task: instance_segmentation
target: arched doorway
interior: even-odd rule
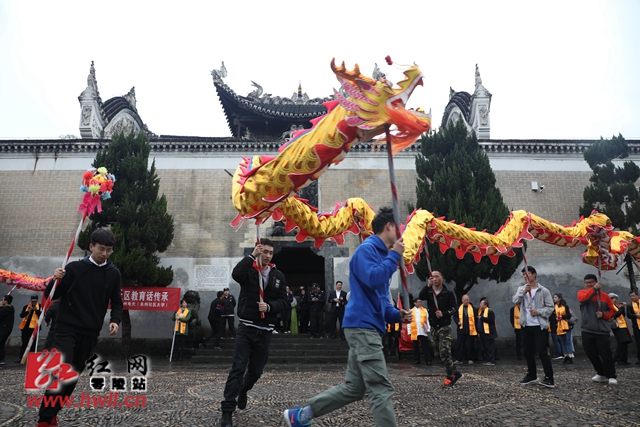
[[[299,290],[301,286],[309,287],[314,282],[319,283],[324,290],[325,282],[325,262],[324,257],[318,255],[313,251],[311,247],[301,247],[297,245],[290,247],[284,246],[279,249],[274,256],[272,261],[285,276],[287,285],[291,288],[295,295],[300,295]]]

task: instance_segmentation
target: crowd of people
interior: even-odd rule
[[[307,333],[313,338],[341,338],[347,340],[349,351],[344,382],[309,399],[306,404],[284,411],[285,424],[290,427],[310,426],[312,420],[368,396],[374,421],[377,426],[397,426],[391,398],[394,392],[387,370],[387,357],[401,350],[401,342],[408,342],[416,364],[440,362],[444,370],[443,388],[453,388],[463,376],[458,367],[480,361],[489,366],[496,364],[495,340],[498,336],[495,314],[487,297],[480,298],[476,309],[468,295],[463,295],[458,303],[455,293],[446,287],[440,271],[433,271],[417,299],[409,295],[409,307],[398,309],[390,294],[390,280],[402,258],[405,243],[397,236],[391,208],[382,208],[371,223],[374,233],[357,248],[349,263],[349,292],[344,292],[341,280],[327,296],[317,282],[295,295],[287,284],[285,275],[273,264],[274,243],[262,238],[250,254],[246,256],[233,268],[232,278],[241,286],[237,301],[226,287],[211,304],[209,315],[212,331],[204,340],[214,339],[214,349],[218,349],[223,335],[234,340],[233,362],[224,388],[220,426],[233,427],[233,411],[247,408],[249,393],[260,379],[268,358],[273,333]],[[108,259],[116,242],[110,230],[98,229],[91,236],[90,255],[53,272],[60,285],[54,290],[55,279],[48,285],[45,295],[58,302],[45,314],[36,295],[19,313],[24,352],[41,315],[51,325],[48,346],[57,350],[76,372],[81,373],[96,344],[107,310],[110,305],[109,332],[112,336],[118,332],[122,311],[120,271]],[[510,317],[515,333],[517,358],[526,360],[527,372],[519,383],[524,386],[536,383],[549,388],[556,387],[552,358],[572,365],[574,357],[572,330],[578,319],[560,292],[553,294],[538,282],[536,268],[527,265],[522,271],[524,282],[513,295]],[[617,385],[616,363],[628,366],[628,345],[636,341],[640,366],[640,300],[636,292],[630,292],[630,303],[622,302],[617,294],[605,292],[599,277],[588,273],[584,278],[584,288],[577,293],[583,350],[596,372],[591,381]],[[175,359],[182,360],[192,312],[184,298],[179,309],[174,315]],[[4,344],[13,327],[15,314],[12,295],[5,295],[0,304],[0,364],[4,364]],[[39,427],[55,426],[60,406],[43,406],[39,410]],[[77,379],[45,394],[69,396],[75,388]],[[618,344],[614,355],[609,345],[612,333]],[[537,358],[543,366],[544,378],[538,378]],[[452,350],[454,328],[458,343],[455,355]]]

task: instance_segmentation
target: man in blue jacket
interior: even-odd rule
[[[375,235],[368,238],[356,249],[350,262],[350,301],[346,308],[344,319],[345,336],[350,348],[345,382],[326,391],[309,400],[307,406],[303,408],[298,407],[284,411],[284,417],[287,427],[311,426],[311,419],[333,411],[352,402],[360,400],[368,393],[373,417],[376,426],[392,427],[397,426],[391,398],[394,390],[387,372],[382,343],[386,323],[411,322],[411,312],[404,310],[398,310],[390,303],[389,282],[396,269],[404,251],[404,244],[401,238],[397,240],[392,208],[382,208],[371,223]]]

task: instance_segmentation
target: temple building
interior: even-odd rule
[[[79,221],[80,181],[83,172],[91,166],[97,151],[105,147],[116,132],[144,132],[148,135],[160,182],[160,192],[166,195],[168,212],[173,216],[175,227],[173,243],[160,257],[163,265],[172,265],[174,273],[173,286],[200,292],[203,307],[207,307],[218,291],[228,286],[237,297],[239,287],[231,278],[231,270],[241,257],[252,250],[256,237],[256,227],[248,222],[237,230],[230,225],[236,214],[231,198],[231,175],[244,156],[277,155],[279,147],[298,129],[311,127],[309,120],[327,112],[323,104],[333,97],[309,99],[298,82],[298,91],[289,96],[267,94],[258,82],[251,93],[241,95],[225,83],[227,72],[224,65],[212,72],[213,84],[227,120],[232,137],[169,136],[150,132],[137,109],[134,89],[103,102],[98,89],[95,66],[92,62],[85,87],[79,97],[79,128],[81,140],[2,140],[0,147],[0,268],[43,277],[49,276],[62,261]],[[469,132],[476,132],[482,148],[488,156],[505,203],[512,210],[526,210],[551,221],[567,225],[576,219],[591,172],[582,155],[594,140],[491,140],[490,135],[490,111],[492,95],[485,87],[476,66],[474,91],[451,92],[441,124],[462,118]],[[375,209],[392,204],[386,151],[374,150],[374,143],[363,142],[354,146],[342,162],[330,168],[301,195],[322,213],[332,211],[336,203],[352,197],[361,197]],[[286,232],[280,224],[270,220],[261,226],[261,235],[271,238],[277,244],[274,261],[292,287],[321,283],[330,291],[337,280],[343,281],[348,291],[348,261],[360,242],[356,236],[348,235],[342,246],[328,240],[317,249],[313,241],[295,242],[295,232]],[[577,307],[575,294],[582,285],[582,277],[593,269],[581,263],[582,248],[566,249],[534,241],[528,245],[527,259],[538,269],[540,282],[551,290],[562,289],[570,306]],[[401,219],[409,215],[408,206],[416,204],[415,156],[420,150],[418,142],[394,157]],[[472,301],[490,293],[500,331],[511,331],[508,318],[511,296],[522,279],[515,274],[507,283],[482,282],[471,290]],[[157,331],[171,330],[170,316],[155,312],[133,312],[132,317],[139,316],[159,327],[146,331],[134,328],[134,337],[165,336]],[[627,287],[624,277],[611,275],[607,280],[612,291],[620,293]],[[631,149],[631,160],[640,161],[640,141],[627,141]],[[424,284],[411,274],[409,284],[411,293],[417,294]],[[77,247],[71,259],[83,257],[84,252]],[[27,296],[21,290],[14,295]]]

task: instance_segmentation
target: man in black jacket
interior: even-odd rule
[[[342,281],[336,281],[335,290],[330,293],[328,300],[330,304],[330,330],[327,331],[332,339],[336,339],[336,324],[339,319],[340,325],[340,338],[344,340],[344,331],[342,325],[345,311],[345,307],[347,303],[346,294],[342,289],[343,284]]]
[[[285,289],[286,284],[284,275],[270,262],[274,253],[273,243],[267,239],[263,239],[254,249],[251,255],[244,257],[233,270],[232,277],[240,286],[238,309],[239,326],[236,333],[234,359],[224,390],[224,399],[221,403],[221,427],[232,427],[232,414],[236,408],[245,409],[247,404],[247,393],[259,379],[267,361],[272,333],[277,321],[277,314],[285,311],[287,302]],[[256,258],[261,256],[260,265]]]
[[[235,315],[234,313],[236,305],[236,301],[233,295],[230,294],[230,290],[228,287],[223,289],[222,303],[223,301],[222,326],[223,327],[222,334],[224,337],[225,333],[224,329],[225,327],[225,323],[228,324],[229,334],[229,338],[235,338],[236,334],[235,329]]]
[[[55,270],[53,279],[46,288],[45,297],[51,293],[55,279],[61,279],[51,299],[60,299],[60,307],[57,319],[54,343],[54,348],[62,354],[63,362],[71,365],[74,371],[79,374],[85,369],[85,362],[93,355],[109,304],[111,304],[111,312],[109,324],[109,335],[115,335],[118,331],[122,313],[123,304],[121,298],[121,273],[108,258],[112,252],[116,242],[113,233],[106,229],[97,229],[92,233],[89,248],[91,255],[79,261],[75,261]],[[39,412],[39,427],[57,426],[56,416],[61,408],[61,401],[72,393],[77,383],[77,379],[61,384],[61,390],[56,392],[47,390],[45,395],[61,395],[54,405],[44,405],[44,400]]]
[[[223,308],[223,303],[222,298],[225,292],[221,291],[218,291],[217,298],[212,301],[208,315],[208,320],[211,326],[212,332],[202,340],[206,343],[209,339],[214,338],[214,350],[221,350],[220,345],[220,339],[224,332],[224,326],[222,318]]]
[[[5,344],[12,331],[14,325],[15,309],[11,304],[13,299],[13,295],[5,295],[0,303],[0,365],[5,365]]]
[[[447,375],[442,387],[447,388],[453,387],[456,383],[463,375],[459,372],[455,370],[451,350],[452,339],[451,316],[455,314],[457,310],[457,306],[455,294],[447,289],[443,283],[443,277],[439,271],[433,271],[426,286],[420,292],[419,299],[427,301],[429,316],[429,322],[432,329],[431,338],[435,356],[441,359],[445,367]]]

